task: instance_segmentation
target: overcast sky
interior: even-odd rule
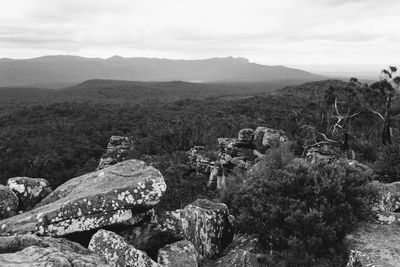
[[[92,57],[109,57],[115,55],[129,57],[200,58],[230,56],[243,56],[254,62],[271,65],[286,65],[291,66],[345,64],[383,65],[400,63],[400,1],[395,0],[201,0],[8,0],[2,0],[0,11],[0,57],[21,58],[28,58],[52,54],[68,54]]]

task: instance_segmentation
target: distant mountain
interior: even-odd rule
[[[0,87],[9,86],[63,87],[61,86],[75,84],[91,79],[107,79],[141,81],[176,81],[201,82],[246,82],[277,82],[281,81],[302,82],[320,80],[324,77],[301,70],[289,68],[282,66],[269,66],[252,63],[246,59],[229,57],[223,58],[215,58],[200,60],[178,60],[147,58],[126,58],[115,56],[107,59],[95,58],[88,58],[73,56],[47,56],[31,59],[16,60],[5,58],[0,60]]]

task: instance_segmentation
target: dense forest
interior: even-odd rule
[[[239,214],[248,214],[248,218],[259,212],[242,203],[265,203],[279,199],[278,192],[283,197],[305,198],[304,203],[287,209],[310,210],[314,202],[308,195],[294,195],[286,190],[270,192],[270,187],[276,188],[284,185],[295,188],[304,187],[304,192],[317,190],[307,184],[313,176],[333,177],[342,183],[328,190],[338,190],[346,185],[356,188],[370,179],[353,173],[350,180],[343,180],[340,174],[332,173],[332,169],[349,171],[343,166],[294,167],[286,160],[303,155],[305,149],[320,141],[336,145],[345,152],[352,149],[357,160],[374,168],[383,180],[395,180],[400,173],[399,158],[397,114],[400,114],[400,102],[393,97],[396,93],[393,86],[382,81],[369,85],[359,83],[355,78],[348,82],[329,80],[309,83],[277,90],[258,84],[249,91],[250,85],[204,85],[175,82],[166,84],[93,81],[58,91],[36,89],[6,88],[0,89],[4,96],[1,100],[0,121],[0,184],[4,184],[8,178],[18,176],[39,177],[48,179],[54,188],[71,178],[95,170],[111,135],[130,136],[134,142],[134,149],[128,157],[147,160],[162,171],[168,186],[167,194],[160,205],[161,209],[177,209],[200,197],[214,197],[206,188],[207,177],[197,176],[186,167],[187,158],[185,152],[195,145],[202,145],[215,149],[217,137],[234,137],[240,129],[264,126],[284,130],[293,142],[291,151],[279,151],[269,157],[281,157],[280,165],[269,169],[272,178],[267,182],[258,180],[246,189],[240,188],[227,199],[227,203]],[[308,263],[315,261],[315,257],[324,257],[337,247],[337,241],[347,232],[351,225],[337,223],[336,219],[331,222],[338,235],[331,237],[332,229],[321,228],[322,237],[307,233],[300,233],[314,239],[311,243],[300,238],[294,245],[284,238],[287,232],[280,232],[280,247],[285,250],[292,244],[297,252],[305,250],[309,259]],[[341,219],[352,222],[364,216],[365,203],[355,200],[354,207],[359,209],[359,213],[338,208],[330,212],[320,211],[322,215],[333,219],[338,213],[342,214]],[[348,201],[347,196],[357,193],[364,197],[366,192],[357,190],[339,193]],[[290,179],[290,173],[302,179],[304,183],[298,184]],[[266,194],[260,194],[259,188],[265,188],[267,195],[276,196],[273,200],[265,198]],[[305,258],[305,254],[293,255],[294,259]],[[394,116],[389,125],[384,116]],[[391,96],[390,110],[387,109],[387,98]],[[243,232],[250,232],[255,230],[242,227]],[[277,220],[273,226],[282,225],[282,221]],[[243,217],[242,226],[249,225]],[[286,254],[280,254],[277,260],[281,260]],[[259,235],[271,234],[260,230]],[[316,249],[329,244],[326,249]],[[266,220],[271,214],[265,212]],[[329,225],[330,221],[319,222]],[[284,176],[280,169],[285,169]]]

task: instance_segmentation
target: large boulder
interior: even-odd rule
[[[125,157],[128,152],[134,149],[133,141],[130,138],[122,136],[111,136],[110,139],[109,143],[108,143],[106,152],[104,153],[100,159],[99,166],[98,164],[97,170],[103,169],[110,166],[123,161],[125,160]]]
[[[0,236],[28,233],[49,236],[63,236],[70,233],[86,231],[114,225],[134,225],[147,217],[150,209],[159,202],[160,198],[166,190],[166,184],[160,172],[154,168],[147,166],[144,162],[136,160],[129,160],[92,173],[87,174],[70,180],[56,189],[38,205],[35,209],[0,222]]]
[[[216,203],[203,199],[199,199],[190,204],[183,209],[161,213],[155,216],[150,223],[130,229],[120,233],[127,242],[138,248],[149,252],[150,253],[168,244],[176,241],[180,239],[186,239],[192,242],[199,254],[199,259],[212,258],[218,256],[227,245],[231,242],[233,235],[233,228],[229,219],[229,212],[227,206],[222,203]]]
[[[193,243],[199,253],[201,258],[212,258],[218,256],[227,245],[232,241],[233,235],[233,229],[229,220],[229,211],[226,205],[222,203],[215,203],[205,199],[198,199],[181,210],[181,220],[183,236]]]
[[[77,266],[85,266],[89,267],[102,266],[108,266],[107,263],[98,256],[87,249],[77,244],[63,238],[39,237],[35,235],[16,235],[18,236],[0,237],[0,266],[58,266],[62,267]]]
[[[198,258],[198,254],[194,246],[190,241],[186,240],[182,240],[166,246],[159,250],[157,260],[160,265],[164,267],[199,267]]]
[[[38,178],[18,177],[14,177],[7,180],[7,186],[16,194],[19,199],[19,209],[23,211],[27,211],[32,209],[35,206],[43,199],[52,192],[49,182],[45,179]]]
[[[95,234],[94,234],[89,244],[89,249],[97,254],[111,265],[117,267],[158,267],[159,265],[150,258],[146,253],[135,248],[126,243],[122,237],[113,232],[108,231],[104,230],[100,230]]]
[[[19,202],[18,198],[12,190],[6,186],[0,185],[0,220],[2,220],[13,216],[17,214],[18,210]]]

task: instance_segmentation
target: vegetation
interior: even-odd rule
[[[341,242],[346,234],[352,229],[357,221],[367,218],[370,209],[368,201],[374,194],[366,185],[372,179],[366,173],[349,165],[344,159],[331,163],[312,164],[303,159],[297,158],[293,159],[293,155],[289,156],[285,148],[268,154],[260,163],[262,167],[251,176],[245,186],[235,194],[231,204],[232,210],[238,221],[238,229],[243,232],[255,234],[260,238],[266,248],[276,254],[272,260],[291,266],[304,266],[319,265],[323,262],[329,262],[333,263],[343,258],[339,256],[344,250]]]

